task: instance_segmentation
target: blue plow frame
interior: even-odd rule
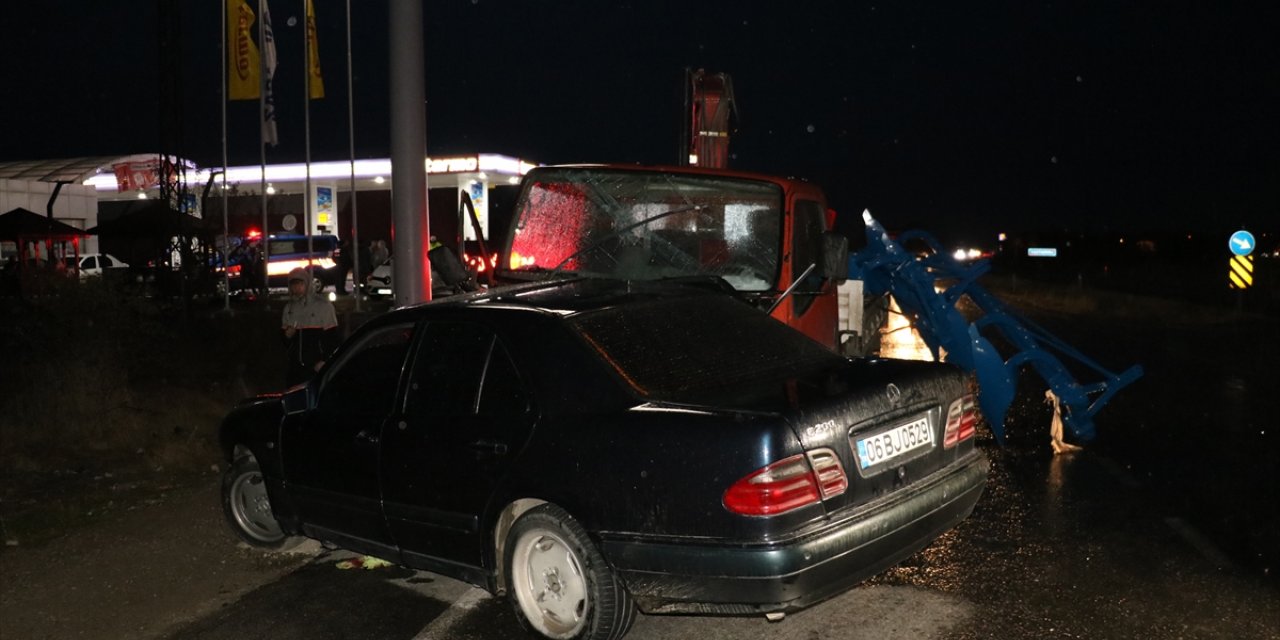
[[[1004,444],[1004,421],[1015,394],[1018,370],[1029,363],[1061,401],[1064,427],[1079,441],[1088,442],[1096,437],[1093,418],[1120,389],[1138,379],[1144,373],[1138,364],[1119,374],[1111,372],[1029,320],[1018,315],[976,283],[990,268],[985,260],[965,266],[944,252],[935,238],[921,231],[905,231],[896,242],[868,212],[863,213],[868,245],[849,257],[849,278],[863,280],[866,295],[892,294],[937,360],[942,348],[948,360],[975,374],[980,388],[979,403],[998,442]],[[1097,373],[1102,380],[1084,385],[1068,370],[1059,357],[1069,358]],[[1018,351],[1006,361],[979,329],[995,330]],[[984,314],[971,324],[955,306],[965,294]],[[902,244],[914,240],[925,242],[933,253],[919,259],[903,249]]]

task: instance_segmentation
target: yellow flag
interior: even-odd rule
[[[307,35],[309,52],[308,71],[310,75],[309,84],[309,98],[314,99],[324,98],[324,86],[320,68],[320,62],[314,9],[312,0],[306,0]]]
[[[258,99],[260,94],[260,62],[259,51],[251,36],[255,15],[244,0],[227,0],[227,22],[228,88],[230,100]]]

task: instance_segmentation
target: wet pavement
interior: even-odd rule
[[[870,584],[907,585],[961,594],[975,606],[972,618],[943,638],[1280,638],[1280,591],[1236,565],[1208,538],[1183,517],[1171,516],[1149,497],[1149,488],[1116,461],[1092,451],[1053,457],[1046,444],[1036,449],[987,447],[993,462],[990,489],[969,520],[935,544],[898,567],[872,580]]]
[[[1098,439],[1089,447],[1123,469],[1142,489],[1143,500],[1165,520],[1186,523],[1245,573],[1276,583],[1280,582],[1280,427],[1274,403],[1280,396],[1280,318],[1224,314],[1221,318],[1191,322],[1174,317],[1155,322],[1125,323],[1090,317],[1037,317],[1048,329],[1117,370],[1132,363],[1142,363],[1146,373],[1135,384],[1122,390],[1098,415]],[[1024,407],[1020,419],[1039,420],[1030,408]]]

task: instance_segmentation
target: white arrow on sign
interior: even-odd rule
[[[1231,240],[1239,247],[1243,250],[1247,250],[1251,248],[1251,244],[1247,237],[1236,237]]]

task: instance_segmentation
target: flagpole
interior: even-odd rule
[[[260,255],[261,264],[253,266],[261,269],[262,287],[262,300],[265,305],[269,296],[269,281],[267,265],[269,264],[269,234],[267,204],[266,161],[266,86],[268,81],[266,69],[267,62],[265,32],[266,12],[266,0],[258,0],[258,33],[261,52],[260,57],[260,74],[259,109],[260,117],[263,121],[260,131],[260,190],[262,223]]]
[[[352,49],[351,28],[351,0],[346,0],[346,22],[348,113],[349,137],[350,181],[352,226],[352,239],[351,248],[353,264],[353,295],[355,295],[355,308],[357,312],[362,311],[360,288],[361,284],[359,276],[362,272],[359,256],[360,241],[359,236],[356,180],[355,175],[353,85]]]
[[[230,311],[229,261],[229,246],[228,195],[227,191],[226,178],[228,163],[227,105],[228,99],[228,68],[229,60],[227,48],[228,32],[228,19],[227,0],[222,0],[220,41],[222,81],[221,128],[222,160],[222,199],[223,239],[221,250],[221,264],[223,272],[224,298],[224,311]]]
[[[312,268],[313,252],[313,236],[314,230],[312,212],[316,200],[312,192],[311,165],[310,125],[311,75],[311,20],[309,8],[309,0],[302,0],[303,4],[304,28],[304,54],[303,58],[304,74],[304,137],[305,183],[304,210],[307,233],[308,269]],[[335,284],[335,288],[343,285]]]

